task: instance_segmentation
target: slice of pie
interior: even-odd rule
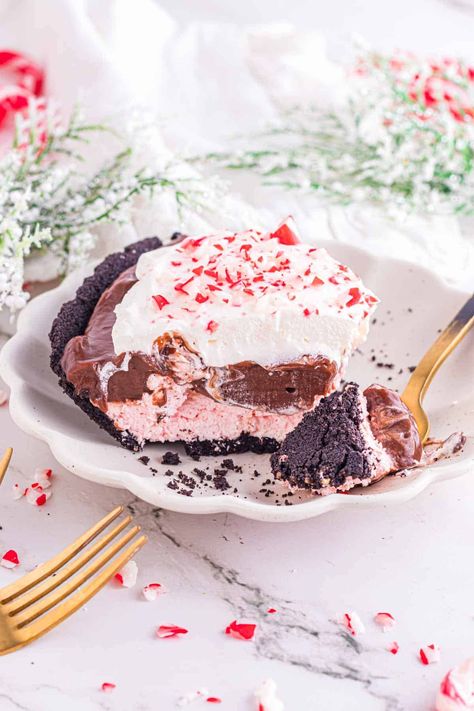
[[[138,450],[147,442],[183,442],[190,455],[231,453],[241,451],[272,452],[316,404],[339,386],[352,351],[364,341],[377,298],[350,269],[333,259],[324,249],[301,242],[290,220],[271,233],[255,231],[183,238],[163,248],[157,238],[149,238],[105,259],[79,289],[75,298],[62,307],[51,330],[52,365],[66,393],[93,419],[127,448]]]

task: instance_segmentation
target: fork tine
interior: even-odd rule
[[[94,596],[125,563],[133,557],[136,553],[147,541],[147,537],[143,535],[136,540],[94,578],[81,589],[39,619],[17,631],[15,635],[18,642],[15,648],[25,645],[52,629],[72,614]]]
[[[6,452],[0,461],[0,485],[1,485],[10,462],[13,452],[13,448],[7,448]]]
[[[117,541],[110,546],[91,562],[85,566],[74,576],[58,589],[46,596],[40,599],[35,603],[10,618],[11,623],[19,629],[42,615],[67,597],[103,567],[103,565],[112,559],[120,550],[124,548],[140,530],[140,526],[134,526]]]
[[[70,563],[64,566],[54,575],[47,578],[41,583],[35,586],[25,593],[12,599],[9,603],[3,606],[3,612],[11,616],[15,615],[31,605],[39,599],[44,597],[64,582],[79,570],[99,552],[104,548],[126,528],[132,520],[131,516],[127,516],[117,524],[114,528],[109,531],[93,545],[87,547],[81,554],[74,557]]]
[[[27,591],[50,575],[54,573],[72,558],[123,512],[123,506],[118,506],[111,512],[102,519],[83,534],[75,541],[49,560],[21,578],[0,590],[0,604],[7,603],[15,597]]]

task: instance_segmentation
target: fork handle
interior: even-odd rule
[[[2,482],[9,465],[13,452],[13,448],[7,448],[6,452],[0,461],[0,485]]]
[[[406,402],[416,396],[420,404],[435,374],[444,361],[474,325],[474,293],[448,325],[425,354],[412,374],[402,395],[402,400]]]

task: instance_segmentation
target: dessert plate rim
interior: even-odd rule
[[[67,277],[59,286],[33,299],[19,316],[16,334],[6,343],[0,353],[0,373],[10,388],[10,412],[13,420],[21,429],[46,443],[59,463],[71,472],[86,479],[113,487],[126,489],[136,496],[156,506],[178,512],[200,514],[232,513],[248,518],[264,521],[296,521],[314,517],[332,510],[351,508],[366,508],[404,502],[418,495],[432,483],[461,475],[469,471],[468,461],[454,458],[416,471],[416,476],[407,476],[401,487],[386,491],[371,491],[371,487],[356,495],[332,494],[322,497],[318,496],[293,506],[283,506],[244,499],[234,495],[224,494],[203,495],[192,497],[182,496],[175,492],[160,492],[150,486],[154,479],[141,477],[123,469],[108,469],[77,458],[69,444],[73,439],[64,432],[54,430],[42,422],[41,413],[33,409],[29,400],[28,385],[16,367],[18,356],[24,347],[28,347],[28,340],[35,323],[35,315],[45,307],[55,305],[57,312],[62,304],[71,298],[82,281],[102,259],[88,264]],[[371,263],[389,263],[394,270],[411,268],[438,282],[440,292],[447,290],[460,299],[469,297],[468,293],[452,287],[427,268],[391,257],[380,258],[358,247],[350,245],[343,245],[350,252],[357,253]],[[331,250],[335,242],[319,240],[318,244]],[[469,448],[474,447],[473,438],[468,438]]]

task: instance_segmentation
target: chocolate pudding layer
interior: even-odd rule
[[[61,360],[61,364],[67,379],[74,387],[78,396],[86,396],[104,410],[109,395],[111,400],[140,399],[146,390],[146,383],[149,376],[156,368],[151,359],[135,355],[130,358],[127,371],[120,370],[126,354],[115,355],[112,337],[112,330],[115,320],[114,308],[122,299],[124,295],[136,281],[134,265],[123,272],[101,296],[93,312],[84,334],[74,337],[67,343]],[[107,392],[103,391],[99,371],[106,363],[116,370],[107,380]]]
[[[401,469],[412,466],[420,461],[423,449],[418,430],[412,414],[404,404],[396,392],[380,385],[374,384],[365,389],[363,394],[366,400],[370,427],[374,436],[389,454],[394,464],[395,469]]]
[[[115,354],[111,332],[116,318],[114,310],[136,281],[135,268],[131,267],[122,273],[101,296],[94,310],[84,334],[71,339],[66,345],[61,364],[68,380],[74,387],[77,394],[86,396],[105,412],[108,402],[122,402],[141,399],[144,393],[150,393],[147,383],[151,374],[169,375],[176,383],[187,383],[195,390],[219,402],[271,412],[287,413],[310,409],[318,398],[330,393],[334,388],[338,373],[337,365],[325,357],[306,357],[299,362],[266,367],[250,362],[239,363],[217,368],[205,367],[198,355],[177,335],[171,333],[157,339],[152,356],[143,353]]]

